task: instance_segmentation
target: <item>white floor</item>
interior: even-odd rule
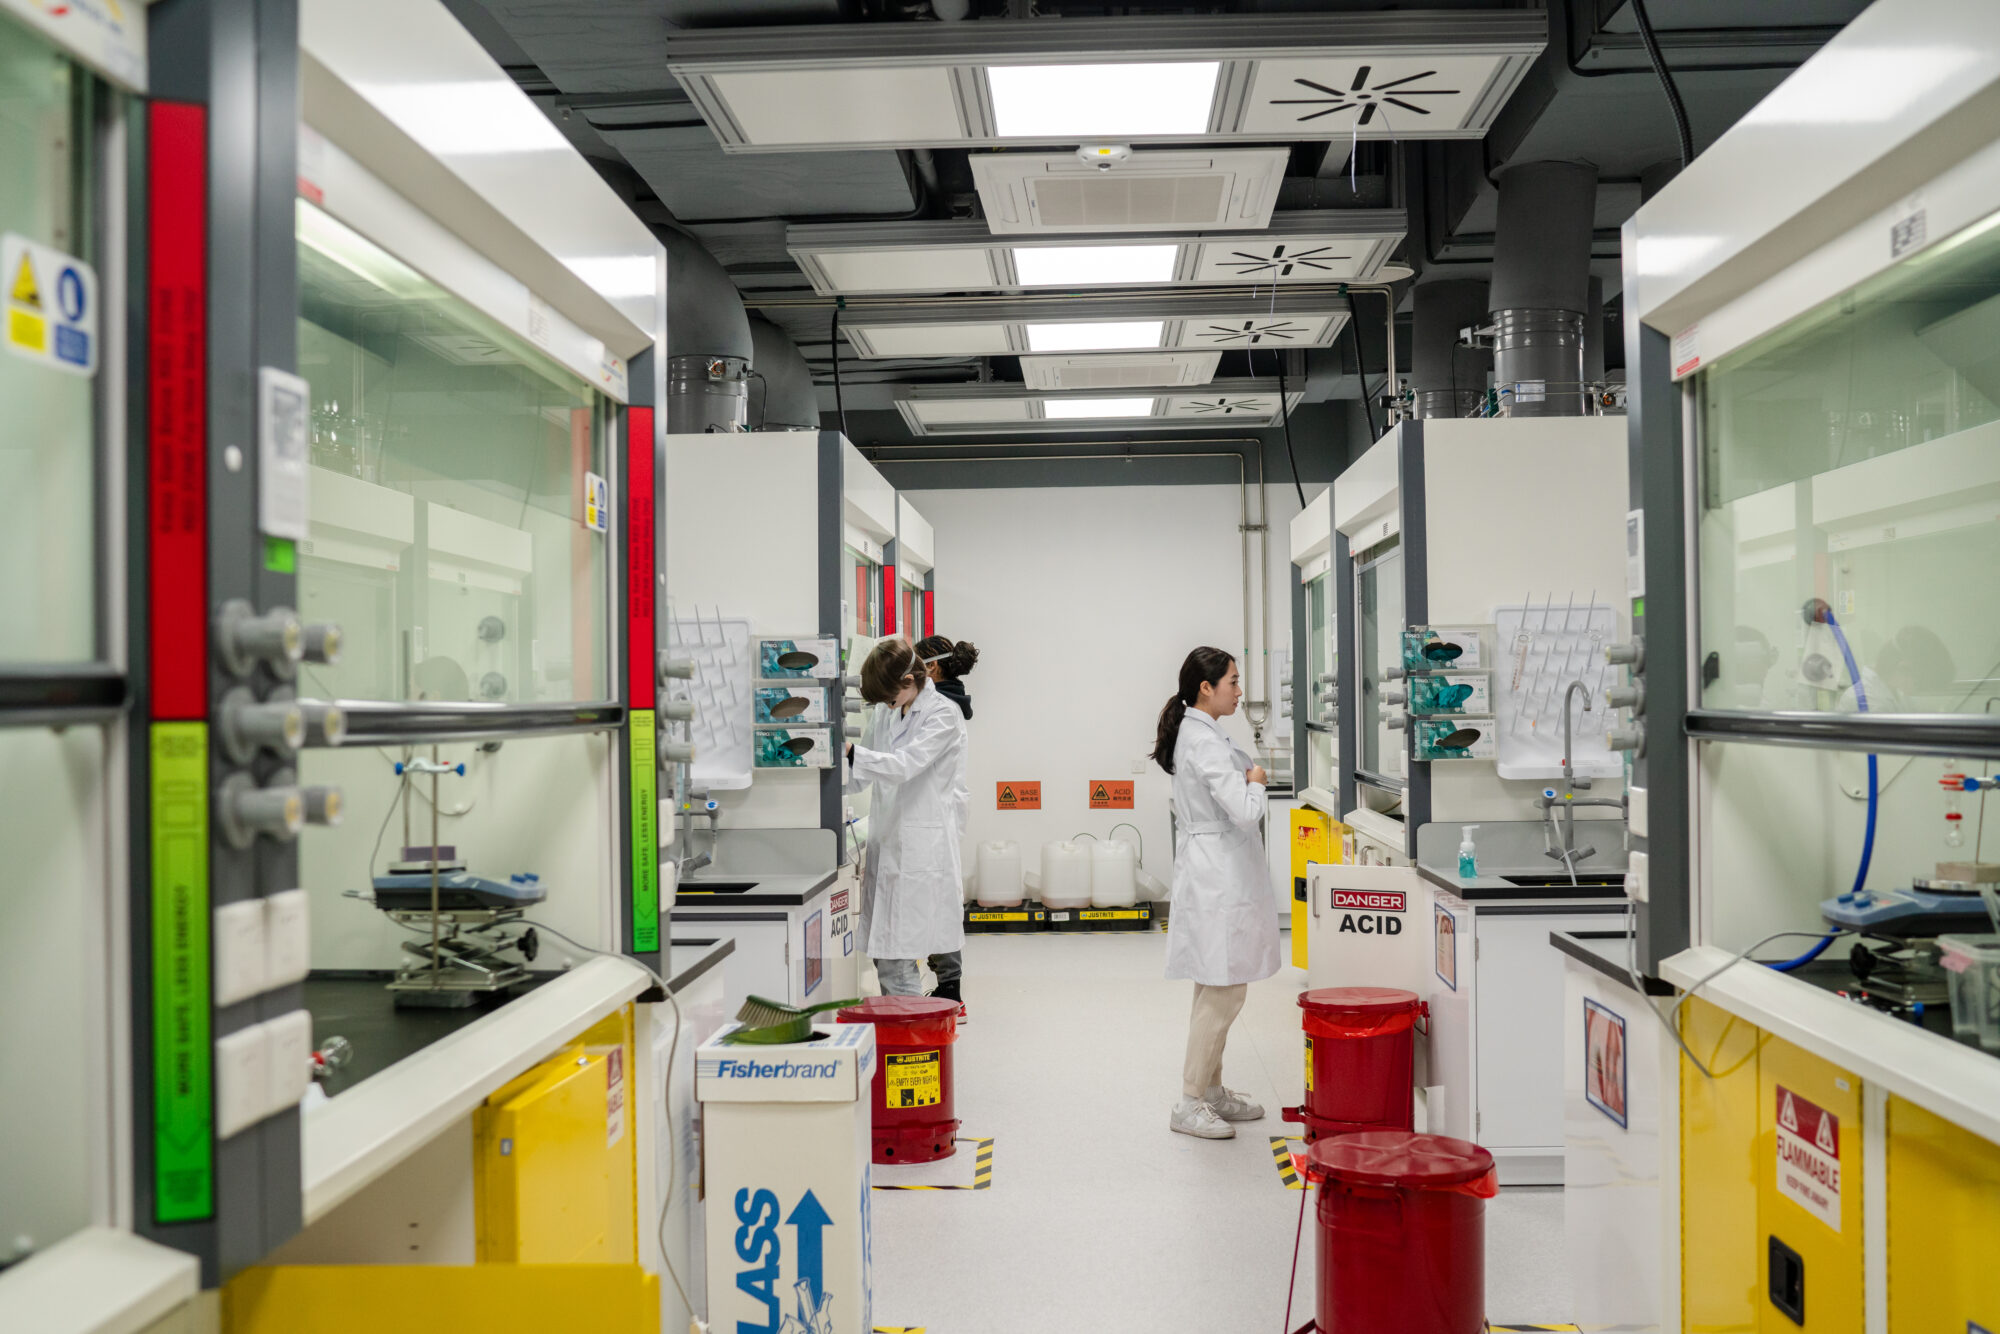
[[[1263,1101],[1268,1119],[1239,1126],[1235,1141],[1207,1142],[1169,1133],[1166,1117],[1178,1091],[1191,984],[1163,980],[1164,935],[973,937],[967,941],[965,993],[971,1013],[956,1052],[956,1103],[966,1134],[996,1139],[992,1186],[987,1191],[876,1191],[874,1198],[875,1324],[924,1328],[930,1334],[1012,1334],[1035,1329],[1278,1331],[1285,1317],[1286,1285],[1303,1192],[1283,1189],[1273,1164],[1269,1139],[1290,1130],[1276,1109],[1302,1100],[1303,1064],[1296,997],[1303,984],[1290,969],[1254,987],[1227,1049],[1225,1082]],[[1569,1319],[1569,1281],[1562,1256],[1562,1196],[1557,1188],[1511,1188],[1487,1206],[1487,1310],[1494,1323],[1557,1323]],[[921,1169],[877,1169],[876,1182],[970,1180],[969,1159]],[[1290,1329],[1313,1315],[1311,1216]]]

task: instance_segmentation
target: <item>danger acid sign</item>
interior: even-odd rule
[[[1335,909],[1344,909],[1383,912],[1404,912],[1406,908],[1406,895],[1399,891],[1367,891],[1334,889],[1330,906]]]
[[[1776,1176],[1779,1195],[1788,1198],[1836,1232],[1842,1228],[1841,1211],[1842,1168],[1838,1117],[1781,1085],[1776,1086]]]
[[[1016,780],[996,782],[996,809],[1003,811],[1018,810],[1041,810],[1041,784],[1039,780]]]
[[[1134,808],[1134,785],[1131,781],[1091,780],[1088,786],[1089,809],[1120,809],[1129,810]]]
[[[90,264],[10,232],[0,237],[0,296],[4,296],[4,324],[0,324],[7,350],[14,355],[56,370],[82,376],[94,375],[98,366],[97,278]]]

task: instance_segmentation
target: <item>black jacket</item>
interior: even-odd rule
[[[933,683],[936,689],[959,708],[968,721],[972,717],[973,711],[969,695],[961,681],[946,678]]]

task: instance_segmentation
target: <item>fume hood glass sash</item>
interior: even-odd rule
[[[312,388],[312,519],[300,555],[300,600],[305,618],[342,624],[348,647],[340,663],[306,668],[303,692],[348,705],[351,745],[606,729],[623,721],[612,670],[613,529],[605,499],[615,485],[613,404],[602,392],[461,298],[432,282],[373,241],[300,201],[300,369]]]
[[[1697,637],[1691,731],[1740,741],[1957,754],[2000,752],[2000,463],[2000,212],[1951,237],[1944,238],[1699,372],[1690,391],[1696,450]]]

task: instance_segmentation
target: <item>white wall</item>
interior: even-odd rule
[[[982,660],[966,681],[974,703],[969,774],[972,797],[967,862],[977,841],[1005,837],[1021,844],[1026,868],[1037,868],[1041,843],[1087,830],[1101,836],[1126,817],[1143,832],[1147,868],[1164,879],[1171,871],[1168,810],[1171,782],[1155,765],[1134,766],[1151,748],[1159,710],[1176,687],[1178,669],[1189,648],[1208,643],[1241,655],[1243,632],[1238,490],[1234,485],[928,491],[908,495],[937,531],[937,632],[977,644]],[[1285,527],[1299,506],[1291,489],[1272,483],[1270,547],[1272,650],[1283,651],[1290,643],[1290,569]],[[1085,790],[1090,779],[1134,780],[1135,811],[1090,811]],[[1044,806],[1038,814],[995,810],[996,781],[1041,780]],[[1240,713],[1227,725],[1248,750],[1251,731]]]

